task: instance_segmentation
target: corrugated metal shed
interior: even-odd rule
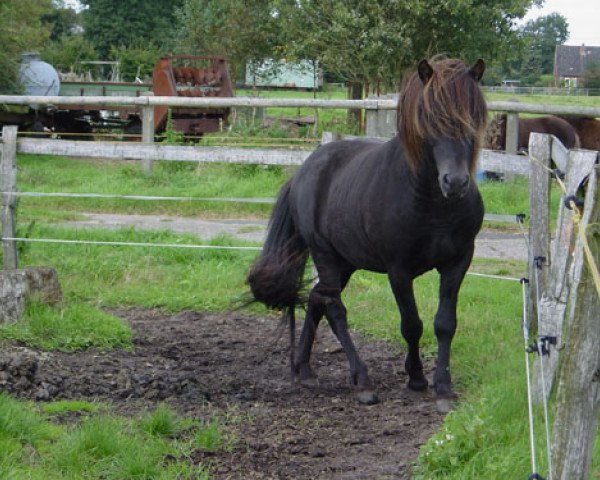
[[[322,71],[319,67],[317,62],[306,60],[295,62],[280,61],[268,59],[260,62],[248,62],[246,69],[245,85],[249,86],[291,88],[318,89],[322,87],[323,83],[323,76]]]

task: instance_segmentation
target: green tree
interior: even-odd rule
[[[132,82],[137,78],[151,82],[153,68],[159,58],[163,52],[161,47],[153,43],[143,45],[134,45],[127,47],[113,47],[110,55],[111,59],[120,61],[120,70],[123,81]]]
[[[98,55],[91,44],[84,38],[81,15],[65,4],[64,0],[52,0],[53,8],[41,17],[42,22],[50,31],[50,41],[46,43],[41,51],[41,58],[52,65],[61,72],[73,71],[79,73],[83,73],[82,61],[97,59]]]
[[[0,7],[0,50],[0,93],[12,93],[20,91],[17,82],[18,69],[21,61],[21,54],[26,51],[40,49],[49,38],[50,31],[42,22],[42,16],[51,11],[52,6],[50,0],[0,0]]]
[[[196,52],[203,55],[218,55],[230,59],[232,71],[242,73],[246,62],[280,56],[281,18],[275,9],[273,0],[258,0],[251,2],[240,0],[184,0],[182,7],[178,11],[178,22],[181,26],[179,33],[179,49],[185,52]]]
[[[52,4],[53,8],[46,13],[42,15],[41,19],[42,23],[50,28],[50,41],[58,41],[65,37],[71,36],[81,32],[81,20],[80,16],[76,11],[65,4],[63,0],[53,0]]]
[[[585,66],[582,76],[582,83],[585,88],[589,88],[600,89],[600,62],[590,62]]]
[[[523,61],[526,71],[529,65],[529,74],[531,74],[531,65],[536,63],[538,69],[537,74],[549,74],[553,72],[554,58],[556,46],[564,44],[569,35],[568,23],[565,17],[557,13],[553,13],[530,21],[522,28],[521,33],[525,43],[525,57]]]
[[[183,0],[172,0],[168,1],[160,0],[81,0],[81,3],[87,7],[83,12],[83,24],[86,38],[90,41],[98,53],[101,60],[108,60],[113,47],[123,47],[136,46],[153,43],[161,46],[162,50],[166,52],[173,47],[172,39],[176,24],[175,10],[182,4]]]
[[[520,41],[514,21],[524,16],[528,8],[542,2],[538,0],[500,0],[493,2],[482,0],[447,0],[443,2],[431,2],[427,0],[382,0],[374,3],[361,0],[279,0],[278,10],[286,21],[285,31],[289,33],[284,43],[286,56],[317,59],[326,70],[341,74],[355,82],[381,82],[395,89],[403,71],[415,65],[421,58],[440,53],[473,61],[479,56],[489,60],[509,55]]]
[[[83,61],[96,60],[98,55],[91,44],[85,39],[82,33],[72,35],[63,35],[60,39],[47,43],[41,53],[42,59],[52,65],[56,69],[61,72],[69,72],[84,73],[85,69],[81,62]]]

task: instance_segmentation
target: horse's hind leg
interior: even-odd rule
[[[332,330],[340,342],[348,359],[352,384],[357,388],[357,397],[360,403],[373,404],[379,401],[373,390],[373,386],[365,363],[361,360],[348,331],[346,309],[341,300],[341,291],[346,285],[354,269],[350,267],[346,268],[341,267],[339,262],[334,262],[329,257],[313,256],[319,275],[319,282],[311,294],[316,302],[320,304]]]
[[[325,315],[333,331],[340,342],[345,352],[350,365],[350,371],[352,384],[357,388],[357,398],[361,404],[374,404],[379,402],[378,398],[373,389],[372,383],[368,373],[368,369],[366,365],[360,358],[348,331],[346,309],[343,304],[340,297],[340,293],[329,295],[327,302]]]
[[[310,293],[304,322],[298,346],[297,354],[294,364],[294,373],[303,385],[310,386],[316,383],[316,377],[310,365],[310,357],[318,325],[324,314],[324,307],[319,300],[318,296],[314,288]]]
[[[305,319],[300,338],[296,357],[294,365],[294,373],[303,385],[311,386],[316,383],[316,377],[310,365],[310,358],[317,328],[321,320],[325,313],[327,299],[320,291],[324,289],[319,281],[310,293],[307,306]],[[343,291],[351,275],[351,271],[342,275],[340,279],[340,287]]]

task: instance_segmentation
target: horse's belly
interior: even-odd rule
[[[336,251],[344,260],[358,269],[367,270],[377,272],[386,272],[386,263],[383,258],[381,250],[373,247],[365,236],[352,234],[348,231],[347,234],[331,237],[332,244]]]
[[[469,252],[471,248],[469,242],[465,242],[464,239],[459,240],[449,235],[444,235],[440,234],[427,239],[423,239],[412,247],[405,258],[407,263],[411,266],[410,270],[414,270],[415,274],[420,274],[432,269],[437,268],[463,257]]]

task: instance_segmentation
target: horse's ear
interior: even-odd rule
[[[417,69],[418,74],[423,84],[427,83],[433,74],[433,69],[426,59],[424,59],[419,62]]]
[[[476,61],[476,63],[470,68],[469,72],[476,81],[480,81],[482,77],[485,70],[485,62],[481,58]]]

